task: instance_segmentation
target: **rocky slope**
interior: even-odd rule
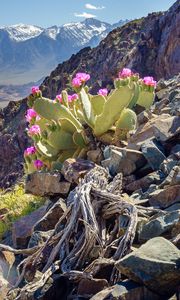
[[[73,55],[70,59],[57,67],[44,81],[41,87],[43,94],[49,97],[55,97],[66,85],[69,81],[71,75],[78,71],[86,71],[91,73],[91,83],[97,80],[93,88],[94,92],[100,86],[112,85],[112,80],[117,74],[118,70],[126,66],[130,67],[135,71],[139,72],[141,76],[146,75],[153,75],[156,79],[160,79],[161,77],[168,78],[179,72],[180,68],[180,54],[178,50],[179,40],[180,16],[180,3],[177,1],[166,13],[155,13],[139,20],[133,21],[120,28],[113,30],[95,49],[86,48],[80,51],[77,55]],[[18,103],[12,102],[3,110],[0,113],[0,180],[1,186],[8,186],[17,178],[22,174],[23,151],[27,143],[27,138],[24,133],[26,125],[23,117],[26,109],[26,98]],[[179,77],[176,77],[169,81],[165,81],[161,87],[167,91],[167,95],[163,96],[173,111],[173,103],[178,102],[179,88]],[[166,104],[162,104],[165,105],[164,110],[166,110]]]

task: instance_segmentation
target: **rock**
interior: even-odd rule
[[[168,156],[166,160],[164,160],[160,166],[160,170],[162,170],[162,171],[165,175],[169,175],[170,172],[172,168],[179,165],[180,167],[180,151],[176,152],[178,153],[170,154],[172,155]]]
[[[168,186],[163,189],[158,189],[149,194],[149,201],[150,205],[162,208],[165,208],[177,202],[179,202],[180,198],[180,185],[174,185],[172,186]]]
[[[128,184],[124,187],[127,192],[133,192],[137,190],[142,189],[144,191],[148,189],[151,184],[158,184],[162,182],[164,178],[164,175],[162,171],[157,171],[149,174],[140,179],[134,181]]]
[[[61,171],[65,178],[67,180],[72,183],[76,183],[78,184],[80,179],[84,177],[86,173],[95,167],[95,164],[92,162],[87,160],[70,158],[71,159],[67,159],[63,164],[62,169]]]
[[[89,160],[95,163],[100,164],[100,163],[103,159],[103,154],[101,150],[102,149],[97,148],[99,149],[93,150],[91,150],[87,152],[87,156],[88,160]]]
[[[17,221],[13,223],[12,232],[13,243],[15,248],[25,248],[32,234],[34,225],[45,215],[47,206],[45,205],[28,215],[21,218]]]
[[[28,175],[26,180],[25,189],[26,193],[31,193],[35,195],[44,196],[66,195],[69,191],[71,184],[68,182],[64,181],[60,181],[61,179],[61,175],[58,171],[58,173],[37,172]]]
[[[172,243],[165,239],[161,237],[157,237],[152,239],[151,239],[139,248],[123,258],[119,260],[116,264],[116,266],[121,273],[125,275],[129,278],[137,282],[144,283],[148,288],[157,293],[164,296],[170,296],[174,294],[179,284],[180,272],[180,252]]]
[[[100,257],[94,261],[93,264],[93,268],[91,272],[93,278],[105,279],[109,282],[110,281],[110,277],[114,266],[114,261],[111,259]]]
[[[160,166],[160,165],[166,158],[166,157],[160,150],[156,145],[154,141],[150,140],[151,141],[147,141],[141,145],[141,150],[149,164],[153,170],[158,170]]]
[[[168,185],[176,185],[180,184],[180,166],[176,166],[174,167],[173,167],[169,174],[165,179],[159,186],[161,188],[162,188]]]
[[[100,292],[91,298],[90,300],[139,300],[163,300],[160,296],[149,290],[143,285],[137,283],[132,281],[133,280],[126,280],[121,282],[110,288],[104,290]]]
[[[114,175],[120,172],[122,172],[124,176],[126,176],[130,175],[136,170],[140,168],[146,164],[146,160],[141,152],[139,151],[134,150],[130,149],[126,149],[113,146],[107,146],[104,151],[104,155],[105,159],[101,163],[103,167],[108,168],[111,174]]]
[[[96,294],[97,293],[102,290],[106,287],[108,287],[108,283],[107,280],[103,279],[82,279],[79,284],[78,287],[78,295],[81,296],[89,296],[89,297]]]
[[[34,227],[34,231],[47,231],[53,229],[55,229],[54,228],[56,224],[59,220],[61,216],[62,216],[66,209],[66,205],[63,199],[59,199],[47,212],[43,217],[43,218],[36,223]]]
[[[180,117],[178,116],[171,116],[168,114],[163,114],[161,115],[155,116],[151,119],[145,124],[139,126],[135,133],[130,137],[129,141],[128,148],[133,148],[135,145],[137,150],[139,150],[141,146],[145,141],[154,139],[155,138],[160,141],[162,142],[166,142],[171,139],[174,138],[174,139],[179,135],[180,131]]]
[[[166,234],[172,230],[175,225],[179,222],[180,218],[180,209],[179,211],[165,212],[161,212],[157,214],[150,218],[149,222],[143,225],[139,233],[139,238],[140,242],[145,241],[154,237],[156,237],[166,233]]]
[[[145,111],[147,110],[143,111],[139,114],[138,114],[137,118],[138,124],[138,126],[144,124],[148,122],[151,117],[152,119],[152,113],[149,111]]]

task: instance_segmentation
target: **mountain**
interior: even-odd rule
[[[179,49],[180,23],[180,4],[179,0],[168,10],[169,11],[149,14],[147,17],[132,21],[112,31],[108,35],[97,47],[92,49],[88,47],[85,48],[65,62],[61,64],[46,78],[41,86],[44,95],[53,98],[64,88],[69,81],[71,75],[79,71],[88,71],[91,75],[90,85],[94,84],[92,91],[96,91],[100,86],[104,87],[108,85],[112,85],[112,80],[116,77],[119,70],[124,67],[130,67],[134,71],[139,72],[141,76],[150,75],[154,76],[156,80],[163,78],[169,79],[180,72],[180,53]],[[26,123],[24,117],[27,108],[26,99],[16,102],[11,101],[7,107],[0,111],[0,186],[9,186],[18,178],[22,175],[23,165],[23,152],[28,143],[27,137],[25,133]],[[174,90],[178,90],[180,75],[173,80],[162,84],[165,90],[168,84],[172,85],[171,94],[171,98],[176,97]]]
[[[95,47],[114,27],[123,25],[127,20],[118,23],[113,25],[91,18],[85,20],[82,22],[66,24],[60,27],[55,26],[45,29],[37,26],[20,24],[6,27],[0,27],[0,84],[4,85],[11,84],[23,84],[38,80],[50,72],[59,63],[69,58],[73,54],[78,52],[82,48],[88,46]]]

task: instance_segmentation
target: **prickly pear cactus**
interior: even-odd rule
[[[29,124],[27,132],[33,141],[34,145],[26,149],[24,154],[25,160],[25,170],[28,174],[41,169],[48,170],[53,170],[60,169],[64,160],[70,157],[86,157],[86,154],[90,147],[90,139],[87,133],[87,127],[90,127],[95,140],[105,141],[110,144],[113,139],[117,141],[126,139],[129,131],[136,129],[137,123],[137,118],[136,113],[132,110],[138,105],[142,106],[145,110],[149,108],[153,102],[154,98],[154,91],[156,83],[152,77],[144,77],[144,79],[140,79],[138,74],[134,74],[131,70],[125,68],[120,72],[118,77],[114,83],[115,88],[108,93],[107,89],[100,89],[97,95],[92,95],[88,92],[88,88],[85,83],[90,79],[90,75],[85,73],[77,73],[75,77],[72,81],[72,87],[76,93],[69,96],[65,90],[53,100],[42,97],[42,94],[38,87],[32,87],[32,93],[28,99],[29,108],[26,115],[26,119]]]

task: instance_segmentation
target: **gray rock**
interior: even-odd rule
[[[78,287],[78,291],[77,291],[79,296],[87,296],[91,297],[96,294],[100,291],[109,286],[107,280],[103,279],[97,279],[91,278],[93,279],[82,279],[79,284]]]
[[[152,184],[158,184],[162,182],[164,178],[164,175],[162,171],[156,171],[151,173],[150,173],[142,178],[133,181],[125,186],[124,187],[127,192],[133,192],[137,190],[142,189],[143,191],[147,190],[150,186]]]
[[[34,225],[45,215],[47,206],[45,205],[28,215],[21,218],[17,221],[13,223],[12,232],[13,243],[15,248],[25,248],[32,234]]]
[[[160,150],[152,140],[148,141],[147,141],[141,145],[141,148],[142,152],[147,160],[149,164],[153,170],[158,170],[160,166],[160,165],[166,158],[166,157]]]
[[[84,177],[86,173],[95,167],[95,163],[88,160],[81,159],[69,158],[63,164],[62,169],[61,171],[65,179],[72,183],[76,183],[78,184],[80,179]]]
[[[173,167],[169,174],[165,179],[159,186],[160,188],[164,187],[168,185],[176,185],[180,184],[180,166],[176,166],[174,167]]]
[[[180,117],[178,116],[171,116],[168,114],[161,114],[163,115],[154,116],[146,123],[139,126],[135,133],[130,137],[128,145],[128,148],[134,148],[135,145],[137,150],[139,150],[141,146],[145,141],[154,139],[155,137],[158,141],[165,142],[171,139],[176,139],[180,132]]]
[[[70,183],[65,181],[61,181],[61,174],[58,172],[54,173],[40,172],[36,172],[28,175],[26,180],[25,189],[26,193],[31,193],[35,195],[45,196],[66,195],[69,191],[71,185]]]
[[[144,283],[148,288],[157,293],[164,296],[173,295],[176,291],[179,284],[180,272],[180,252],[172,243],[165,239],[161,237],[157,237],[152,239],[151,239],[139,248],[123,258],[119,260],[116,264],[116,266],[121,273],[125,275],[129,278],[137,282]]]
[[[159,188],[155,190],[151,193],[149,193],[149,201],[150,205],[162,208],[167,208],[167,207],[180,201],[180,185],[175,185],[171,186],[165,186],[165,188],[163,189],[159,189]]]
[[[180,151],[179,151],[175,153],[170,155],[166,160],[164,160],[160,166],[160,171],[161,169],[163,173],[167,175],[165,176],[169,175],[169,174],[173,167],[178,166],[180,166]]]
[[[124,176],[126,176],[130,175],[136,170],[140,168],[146,164],[146,160],[142,153],[139,151],[134,150],[130,149],[126,149],[113,146],[107,146],[104,151],[104,155],[105,159],[101,163],[103,167],[108,168],[111,174],[114,175],[120,172],[122,172]]]
[[[139,300],[163,300],[160,296],[149,290],[143,285],[137,283],[132,281],[133,280],[126,280],[119,283],[114,286],[104,290],[100,292],[91,298],[90,300]]]
[[[139,233],[139,240],[142,241],[146,241],[151,238],[159,236],[165,233],[170,232],[176,224],[180,219],[180,209],[179,211],[165,212],[161,212],[151,218],[148,223],[144,224],[141,229]]]
[[[34,231],[47,231],[53,229],[55,229],[54,228],[56,224],[59,220],[61,216],[62,216],[66,209],[66,205],[63,199],[59,199],[47,212],[43,217],[43,218],[36,223],[34,227]]]

